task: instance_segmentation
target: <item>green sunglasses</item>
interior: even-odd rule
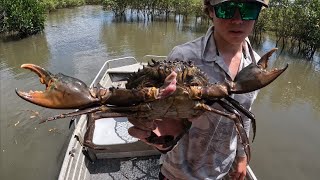
[[[228,1],[226,2],[220,3],[216,5],[214,5],[215,14],[217,18],[224,19],[229,19],[233,18],[236,10],[238,7],[241,17],[242,20],[256,20],[258,17],[261,10],[262,5],[261,3],[243,2],[238,2]]]

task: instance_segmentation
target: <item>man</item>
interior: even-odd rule
[[[262,7],[268,4],[266,0],[204,0],[204,11],[212,20],[214,26],[210,28],[204,36],[190,42],[175,47],[169,55],[167,59],[172,61],[176,60],[191,61],[208,75],[211,83],[220,82],[227,80],[232,81],[238,72],[246,66],[260,58],[252,49],[249,42],[248,37],[252,30]],[[201,116],[192,120],[192,125],[188,133],[184,135],[176,145],[172,147],[164,148],[160,145],[151,144],[163,153],[161,157],[162,164],[159,178],[172,180],[181,179],[222,179],[229,171],[234,161],[236,165],[234,171],[230,173],[232,179],[244,179],[246,173],[247,159],[244,149],[237,136],[234,121],[210,112],[206,112]],[[158,135],[172,135],[176,137],[181,133],[181,122],[170,119],[166,119],[162,121],[156,121],[157,128],[153,132]],[[249,110],[258,92],[252,92],[246,94],[232,95],[242,105]],[[132,136],[136,137],[149,144],[145,139],[150,136],[151,132],[145,131],[133,126],[129,131]],[[250,129],[250,119],[242,115],[245,130],[248,136]],[[222,108],[214,105],[215,108]]]

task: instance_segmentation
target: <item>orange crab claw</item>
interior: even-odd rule
[[[24,92],[17,89],[16,90],[17,95],[25,100],[37,105],[49,108],[58,109],[77,109],[90,106],[98,101],[98,99],[91,96],[89,89],[85,83],[80,80],[64,75],[60,73],[56,75],[51,74],[50,72],[39,66],[32,64],[24,64],[20,67],[30,70],[38,75],[42,84],[45,84],[46,88],[45,91],[34,91]]]

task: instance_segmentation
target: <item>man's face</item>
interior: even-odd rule
[[[237,44],[242,43],[247,36],[252,32],[254,26],[255,20],[242,20],[238,8],[236,11],[233,18],[229,19],[223,19],[217,18],[214,12],[214,11],[213,7],[211,11],[209,11],[210,17],[212,17],[214,26],[215,36],[218,36],[218,38],[222,38],[225,41],[231,44]]]

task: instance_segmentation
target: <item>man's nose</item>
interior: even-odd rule
[[[234,15],[231,20],[233,24],[234,23],[237,24],[241,24],[243,21],[241,17],[241,15],[239,9],[236,9],[235,13],[234,14]]]

